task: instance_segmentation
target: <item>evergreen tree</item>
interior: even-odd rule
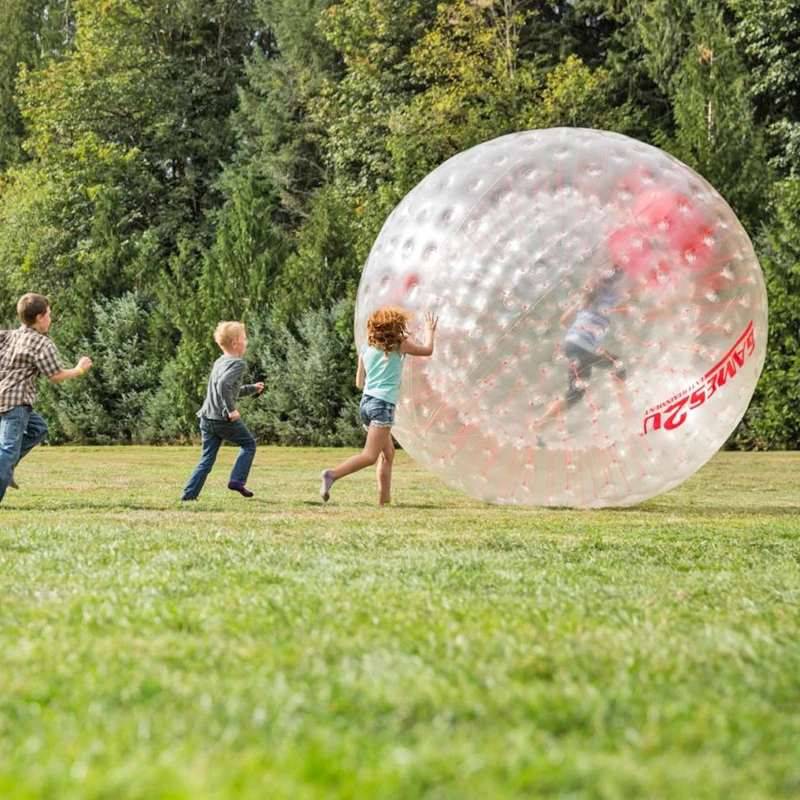
[[[755,447],[765,449],[775,447],[800,448],[800,224],[800,178],[794,177],[776,184],[774,188],[773,217],[765,227],[756,242],[766,281],[769,303],[769,337],[765,366],[752,403],[740,427],[733,438],[733,444],[742,447]]]
[[[0,0],[0,97],[0,172],[23,158],[22,145],[24,130],[20,113],[15,99],[16,89],[21,64],[25,64],[27,68],[36,68],[46,60],[58,57],[69,50],[74,34],[74,29],[71,0]]]
[[[671,93],[676,128],[673,140],[664,142],[666,147],[701,174],[725,197],[747,228],[753,231],[763,218],[764,200],[769,184],[769,172],[765,169],[766,153],[763,131],[756,123],[748,83],[748,73],[738,53],[731,26],[725,19],[723,6],[710,0],[695,4],[690,43],[672,80],[674,88]]]
[[[800,5],[794,0],[727,0],[738,16],[736,32],[738,42],[743,44],[752,79],[752,91],[757,103],[758,118],[767,124],[772,140],[771,152],[773,163],[784,175],[800,173],[800,45]]]
[[[307,215],[313,192],[324,180],[324,166],[318,149],[325,133],[310,113],[325,81],[338,72],[337,57],[321,32],[324,11],[332,4],[332,0],[260,0],[257,4],[257,46],[245,62],[245,80],[239,91],[241,104],[235,118],[239,139],[233,170],[255,169],[259,177],[278,192],[284,229],[288,231],[297,227]]]
[[[360,425],[354,380],[356,362],[352,352],[352,325],[353,305],[338,302],[328,309],[309,309],[302,313],[291,327],[281,322],[268,312],[252,320],[247,358],[250,372],[266,383],[266,392],[248,409],[248,424],[256,435],[265,441],[291,445],[308,444],[322,446],[345,444],[354,445],[363,443],[363,432]]]
[[[145,426],[146,412],[156,392],[159,380],[159,355],[150,344],[152,298],[127,293],[120,297],[111,299],[103,298],[94,303],[93,315],[95,322],[90,338],[78,344],[74,352],[91,352],[95,363],[93,369],[79,385],[74,383],[61,386],[45,385],[39,399],[51,422],[51,441],[65,440],[103,444],[138,442],[146,435]]]

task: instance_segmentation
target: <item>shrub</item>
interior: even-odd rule
[[[309,310],[302,314],[295,330],[277,320],[275,314],[266,314],[249,322],[250,344],[247,355],[249,366],[248,382],[265,381],[266,387],[263,396],[251,402],[246,412],[247,423],[260,441],[290,445],[355,445],[363,443],[357,408],[357,392],[354,379],[356,363],[349,326],[352,315],[352,304],[339,302],[329,310]]]

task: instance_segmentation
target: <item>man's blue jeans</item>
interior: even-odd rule
[[[17,463],[46,438],[48,430],[45,420],[28,406],[20,405],[0,415],[0,503],[3,499]]]
[[[231,472],[230,481],[246,484],[256,450],[256,440],[241,419],[233,422],[201,418],[200,423],[202,442],[201,458],[194,470],[183,492],[183,498],[194,499],[199,495],[218,455],[219,448],[224,441],[241,448]]]

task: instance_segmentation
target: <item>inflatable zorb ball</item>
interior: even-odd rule
[[[451,486],[491,503],[594,507],[632,505],[677,485],[703,465],[724,443],[746,411],[764,362],[767,333],[767,304],[763,276],[747,234],[723,198],[700,176],[667,153],[621,135],[600,131],[560,128],[504,136],[453,157],[430,174],[402,200],[386,222],[371,251],[358,292],[355,326],[357,345],[364,343],[366,319],[377,308],[396,304],[415,312],[411,335],[423,336],[425,311],[440,315],[433,357],[406,357],[393,433],[410,455]]]

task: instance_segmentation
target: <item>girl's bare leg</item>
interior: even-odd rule
[[[538,432],[554,418],[560,416],[562,405],[566,405],[565,401],[559,397],[551,403],[551,404],[539,418],[533,422],[533,428]]]
[[[379,505],[385,505],[391,502],[391,485],[392,469],[395,453],[395,449],[391,435],[379,457],[376,470],[379,495]]]
[[[378,427],[374,425],[370,425],[367,435],[367,439],[362,453],[351,457],[340,464],[331,471],[335,480],[339,479],[362,469],[375,463],[386,447],[387,442],[391,442],[391,427]]]

